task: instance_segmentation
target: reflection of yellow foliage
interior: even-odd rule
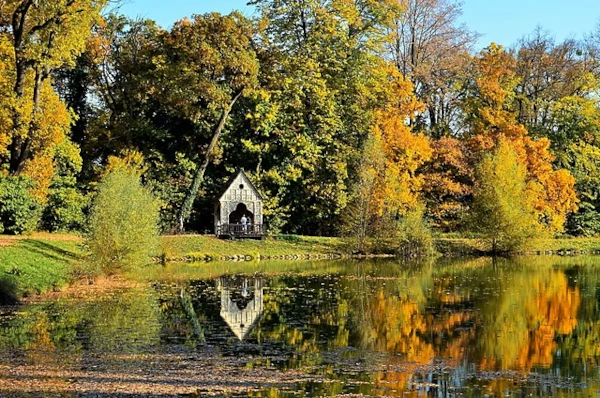
[[[493,369],[499,367],[503,369],[516,368],[527,372],[534,366],[550,366],[556,349],[555,335],[559,334],[563,335],[570,334],[577,325],[577,314],[581,301],[579,289],[569,287],[567,279],[563,272],[555,271],[542,278],[537,274],[532,279],[530,275],[523,275],[520,286],[514,285],[521,293],[510,290],[510,295],[517,295],[522,298],[523,302],[514,303],[512,308],[505,307],[501,310],[510,312],[496,315],[502,319],[490,333],[494,333],[494,340],[486,343],[492,345],[487,348],[493,348],[494,356],[487,355],[481,363],[481,369]]]
[[[550,366],[553,358],[553,353],[556,349],[555,334],[567,335],[573,331],[577,323],[577,313],[581,300],[579,290],[569,288],[564,273],[556,271],[550,282],[550,286],[537,284],[536,296],[528,309],[531,313],[532,318],[530,322],[537,323],[537,327],[529,333],[528,345],[522,347],[516,366],[529,371],[533,365]]]
[[[47,363],[53,360],[51,355],[54,351],[55,347],[50,334],[51,323],[50,323],[46,314],[43,313],[38,315],[37,319],[33,325],[31,332],[33,336],[31,344],[27,348],[29,359],[35,364],[42,364]]]

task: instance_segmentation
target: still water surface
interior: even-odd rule
[[[141,285],[82,297],[65,297],[0,310],[0,395],[17,396],[101,396],[186,393],[192,396],[214,395],[253,396],[440,396],[567,396],[600,397],[600,257],[551,258],[543,257],[511,260],[478,259],[403,265],[393,261],[180,265],[149,269]]]

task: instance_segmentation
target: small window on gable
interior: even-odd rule
[[[244,188],[244,184],[240,184],[239,187],[240,190],[243,190]]]

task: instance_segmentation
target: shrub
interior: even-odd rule
[[[146,263],[158,244],[158,217],[159,205],[149,190],[142,186],[139,175],[134,171],[127,169],[118,169],[105,174],[98,186],[98,190],[91,209],[88,226],[89,230],[87,244],[91,254],[91,260],[105,273],[113,273],[118,269],[124,267],[136,267]]]
[[[62,186],[58,187],[52,187],[47,204],[43,212],[42,219],[42,224],[43,228],[51,232],[60,231],[66,231],[81,230],[85,223],[85,216],[83,210],[86,204],[86,198],[75,187],[69,186]]]
[[[419,205],[405,216],[399,221],[398,230],[399,245],[398,250],[405,257],[409,257],[431,255],[434,251],[433,239],[431,231],[424,217],[424,206]]]
[[[33,186],[33,182],[29,178],[18,176],[19,177],[8,176],[4,177],[0,177],[0,232],[8,233],[17,235],[34,231],[38,224],[41,212],[41,206],[32,195],[30,190]]]
[[[53,162],[55,173],[50,186],[48,200],[42,216],[42,227],[50,232],[61,231],[81,230],[84,226],[85,220],[83,209],[87,205],[87,201],[83,194],[77,189],[76,175],[82,171],[82,161],[79,148],[68,140],[54,147],[54,153]]]

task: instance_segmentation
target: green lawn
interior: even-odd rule
[[[28,238],[24,239],[5,239],[0,249],[0,302],[8,303],[17,298],[38,294],[62,288],[70,282],[72,267],[80,261],[81,251],[78,241],[72,239],[67,241],[52,239]]]
[[[10,303],[19,298],[61,289],[73,280],[73,270],[83,259],[84,252],[80,244],[82,239],[69,235],[36,234],[29,237],[0,236],[0,303]],[[341,239],[285,236],[278,239],[270,238],[263,241],[251,240],[238,240],[234,241],[220,240],[211,236],[185,235],[161,237],[160,249],[154,257],[163,257],[173,260],[203,260],[209,257],[216,260],[226,256],[250,256],[256,260],[260,257],[279,258],[297,255],[325,256],[344,252],[344,244]]]

